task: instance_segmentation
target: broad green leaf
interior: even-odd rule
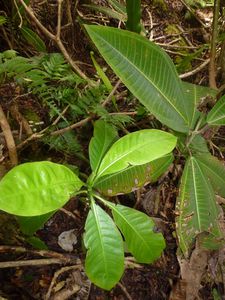
[[[127,17],[126,18],[126,13],[122,13],[118,11],[113,10],[113,9],[98,5],[90,4],[83,4],[84,7],[87,7],[98,12],[101,12],[108,16],[112,18],[117,19],[120,21],[125,21]]]
[[[137,166],[132,166],[118,172],[101,177],[95,182],[94,187],[98,190],[103,194],[109,196],[114,196],[120,194],[124,194],[129,193],[137,189],[150,182],[156,181],[167,169],[173,160],[173,156],[170,152],[170,154],[146,164]]]
[[[45,214],[58,209],[64,205],[74,193],[82,187],[83,183],[70,169],[62,165],[46,161],[41,162],[35,162],[22,164],[14,168],[6,174],[0,182],[0,209],[9,213],[21,216],[35,216]]]
[[[219,227],[217,223],[219,210],[217,206],[213,189],[207,177],[205,176],[197,158],[191,156],[186,162],[181,181],[180,191],[176,206],[179,215],[177,218],[177,232],[179,241],[179,245],[184,255],[187,257],[196,236],[201,233],[206,232],[211,233],[215,227]]]
[[[159,258],[162,252],[165,247],[165,243],[162,233],[154,233],[154,228],[155,224],[147,215],[134,209],[120,205],[116,205],[111,207],[112,209],[113,217],[117,226],[118,226],[122,233],[125,239],[128,249],[139,263],[150,263]]]
[[[197,105],[201,103],[201,101],[205,99],[207,97],[212,97],[213,99],[215,98],[217,94],[217,90],[204,86],[196,85],[188,82],[182,81],[182,85],[187,98],[190,102],[194,102],[195,107],[197,107]]]
[[[16,217],[18,223],[20,227],[21,232],[26,235],[32,236],[37,230],[41,229],[44,225],[51,217],[55,212],[54,211],[49,213],[37,216],[30,217],[18,216]]]
[[[214,157],[210,154],[203,154],[205,155],[200,155],[196,156],[198,160],[198,162],[202,169],[205,174],[206,177],[210,179],[210,182],[215,192],[220,195],[220,196],[225,197],[225,169],[224,162],[220,161],[215,157]]]
[[[209,153],[209,151],[206,140],[199,134],[195,135],[194,137],[188,146],[186,145],[187,143],[187,136],[183,134],[177,133],[176,134],[176,135],[178,138],[177,144],[179,149],[182,153],[182,154],[190,156],[190,149],[192,153],[192,154]]]
[[[108,214],[107,214],[96,204],[92,203],[91,208],[88,215],[85,226],[84,244],[87,249],[87,253],[85,263],[85,270],[87,275],[92,282],[96,285],[104,289],[109,290],[116,285],[116,284],[120,279],[123,273],[124,269],[124,256],[123,241],[121,236],[113,221]]]
[[[110,125],[106,122],[102,120],[99,120],[95,122],[94,129],[94,135],[91,140],[89,146],[89,155],[92,171],[97,171],[97,170],[102,159],[113,143],[118,137],[117,131],[114,127]]]
[[[215,125],[219,126],[221,125],[225,125],[225,95],[220,98],[220,99],[215,105],[209,113],[207,117],[207,123],[211,125]]]
[[[112,7],[117,11],[122,14],[125,14],[126,16],[126,6],[122,3],[116,0],[108,0],[109,4],[111,4]]]
[[[141,22],[140,24],[141,18],[141,0],[126,0],[126,7],[127,17],[126,28],[131,31],[138,33],[142,32],[141,31]]]
[[[20,29],[22,35],[30,45],[32,45],[37,51],[42,52],[46,52],[46,47],[44,41],[40,38],[38,34],[37,34],[32,30],[29,28],[25,26],[22,26]]]
[[[128,134],[120,139],[114,143],[105,155],[101,162],[98,170],[97,177],[98,178],[102,177],[103,175],[112,174],[120,171],[130,166],[138,165],[142,165],[157,159],[171,152],[174,148],[176,144],[176,137],[166,132],[158,130],[152,129],[146,129]]]
[[[193,139],[190,144],[189,147],[189,148],[192,152],[192,154],[199,153],[209,153],[209,151],[206,140],[199,134],[197,134]]]
[[[200,116],[201,114],[197,109],[198,105],[207,97],[210,97],[215,98],[217,93],[217,91],[211,88],[203,86],[197,85],[190,83],[186,82],[182,82],[183,88],[183,90],[185,94],[187,102],[191,104],[191,108],[193,109],[192,113],[192,117],[191,128],[194,128],[195,125],[197,120]]]
[[[159,47],[142,36],[135,33],[119,29],[104,26],[86,25],[85,28],[101,54],[117,75],[146,108],[158,118],[161,122],[175,130],[181,132],[188,132],[188,128],[191,124],[193,116],[193,104],[186,101],[184,94],[182,85],[172,61],[166,53]]]

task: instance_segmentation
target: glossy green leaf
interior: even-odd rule
[[[186,162],[181,181],[180,191],[176,206],[179,215],[177,218],[177,233],[180,247],[185,256],[188,257],[191,248],[195,238],[199,233],[206,232],[211,233],[214,227],[218,227],[217,220],[219,211],[216,202],[214,192],[209,180],[205,175],[199,163],[198,159],[194,157],[190,157]]]
[[[165,242],[162,233],[155,233],[154,230],[155,225],[153,221],[145,214],[141,212],[131,208],[120,205],[113,205],[112,208],[113,217],[117,226],[118,226],[122,233],[125,239],[126,244],[129,250],[138,262],[143,263],[150,263],[159,258],[162,252],[165,247]]]
[[[29,28],[25,26],[22,26],[20,29],[22,35],[30,45],[32,45],[37,51],[42,52],[46,52],[46,47],[44,41],[40,38],[38,34],[37,34],[32,30]]]
[[[167,169],[173,160],[173,156],[171,153],[150,163],[138,166],[132,166],[118,172],[101,177],[95,182],[94,187],[101,192],[99,193],[109,196],[114,196],[120,194],[124,194],[129,193],[137,189],[150,182],[156,181]]]
[[[124,258],[123,241],[121,236],[113,221],[108,214],[107,214],[96,204],[92,203],[91,208],[88,215],[85,226],[84,244],[87,249],[87,253],[85,263],[85,270],[87,275],[92,282],[96,285],[104,289],[109,290],[116,285],[116,284],[120,279],[123,273],[124,269]]]
[[[210,154],[206,154],[204,155],[200,155],[196,156],[198,160],[198,162],[206,176],[210,179],[210,182],[215,192],[219,195],[225,198],[225,168],[224,163],[223,161],[219,161],[216,157],[214,157]]]
[[[152,129],[146,129],[142,130],[128,134],[117,141],[113,144],[104,157],[101,162],[98,171],[96,179],[108,174],[112,174],[120,171],[130,166],[138,165],[142,165],[157,159],[169,153],[173,150],[176,145],[176,137],[166,132],[158,130]]]
[[[35,216],[45,214],[58,209],[64,205],[74,193],[82,187],[83,183],[70,169],[62,165],[46,161],[41,162],[35,162],[22,164],[14,168],[6,174],[0,182],[0,209],[9,213],[21,216]]]
[[[219,126],[221,125],[225,125],[225,95],[220,98],[220,99],[215,105],[209,113],[207,117],[207,123],[211,125],[215,125]]]
[[[98,168],[100,163],[104,156],[111,146],[116,140],[118,136],[116,129],[103,120],[99,120],[95,122],[94,129],[94,134],[89,144],[89,155],[92,171],[97,171]]]
[[[142,36],[135,33],[119,29],[104,26],[86,25],[85,28],[101,54],[117,75],[146,108],[158,118],[161,122],[175,130],[181,132],[188,132],[188,128],[191,124],[193,116],[193,104],[186,101],[184,94],[182,85],[172,61],[166,53],[159,47]]]

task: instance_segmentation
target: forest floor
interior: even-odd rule
[[[162,256],[154,263],[150,265],[141,265],[127,259],[125,272],[119,284],[109,292],[104,291],[91,283],[85,275],[82,266],[84,259],[84,249],[82,238],[87,211],[85,205],[76,198],[70,200],[64,208],[59,211],[37,232],[37,236],[47,245],[48,249],[46,253],[41,250],[35,250],[25,241],[12,217],[2,213],[0,221],[0,244],[1,262],[11,261],[16,262],[31,260],[30,265],[24,266],[19,265],[13,268],[0,269],[0,299],[59,299],[102,300],[106,299],[121,300],[161,300],[165,299],[176,300],[184,300],[188,288],[192,299],[214,300],[222,299],[224,292],[225,277],[224,270],[218,271],[216,264],[219,255],[224,257],[224,252],[215,252],[210,254],[207,266],[201,264],[201,256],[198,261],[200,266],[195,274],[191,268],[192,278],[187,282],[181,279],[181,264],[178,260],[177,253],[177,242],[175,232],[175,203],[178,192],[177,186],[183,165],[171,166],[167,173],[156,183],[147,185],[133,195],[123,196],[119,198],[120,203],[128,205],[144,212],[153,218],[156,224],[156,230],[162,232],[166,241],[166,248]],[[183,1],[149,1],[145,0],[143,5],[142,20],[146,33],[147,38],[156,42],[171,56],[177,67],[179,73],[183,79],[196,84],[208,85],[208,64],[204,64],[209,58],[209,41],[213,12],[211,6],[205,8],[185,5]],[[55,161],[63,161],[80,167],[85,174],[88,167],[76,157],[75,158],[52,149],[40,141],[36,140],[19,151],[20,162],[48,159]],[[74,33],[76,41],[73,45],[75,59],[83,62],[83,71],[91,77],[94,71],[89,56],[90,47],[89,42],[80,29]],[[21,112],[26,109],[35,110],[42,121],[48,118],[48,113],[33,94],[18,101],[18,107]],[[111,18],[105,18],[103,15],[78,6],[80,15],[87,22],[91,22],[118,26],[118,22]],[[5,110],[10,106],[10,99],[24,93],[9,82],[0,87],[0,95],[5,101],[3,105]],[[77,129],[85,153],[87,153],[87,146],[92,134],[92,124]],[[121,83],[116,94],[120,100],[119,107],[120,111],[127,111],[129,94]],[[35,265],[35,261],[44,257],[49,260],[63,257],[68,260],[62,265],[48,263],[44,266]],[[65,250],[65,245],[60,244],[60,235],[69,231],[68,239],[71,246],[71,239],[75,239],[72,251]],[[150,122],[148,118],[144,120],[135,120],[135,125],[131,124],[125,129],[131,131],[135,128],[147,128]],[[223,140],[214,149],[216,155],[221,158],[225,154]],[[0,174],[7,172],[7,163],[5,160],[0,169]],[[57,51],[50,41],[48,47],[50,51]],[[13,130],[19,130],[16,122],[12,123]],[[194,281],[200,276],[197,291]],[[224,82],[221,74],[218,78],[221,86]],[[68,40],[71,33],[67,32],[64,38]],[[3,42],[1,47],[2,51],[7,49]],[[224,131],[220,130],[219,135],[224,138]],[[115,81],[114,75],[109,72],[109,76]],[[101,3],[105,4],[105,1],[96,1],[97,4]],[[99,63],[104,64],[103,60],[99,58]],[[39,11],[40,17],[44,18]],[[204,256],[205,252],[199,255]],[[71,263],[76,260],[76,264]]]

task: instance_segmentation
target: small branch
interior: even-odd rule
[[[54,136],[55,135],[59,135],[64,133],[70,130],[81,127],[82,126],[83,126],[91,120],[92,120],[92,117],[88,117],[74,124],[64,128],[51,132],[50,135]]]
[[[57,280],[60,275],[64,273],[69,271],[74,270],[80,269],[80,265],[75,265],[77,266],[70,266],[64,267],[59,270],[55,272],[50,285],[47,292],[45,298],[43,299],[47,300],[50,299],[51,294],[54,286],[55,285]],[[80,287],[79,288],[80,290]]]
[[[5,268],[13,268],[18,267],[33,266],[47,265],[56,264],[63,264],[66,262],[60,259],[54,258],[45,258],[47,259],[42,259],[26,260],[16,261],[0,262],[0,269]]]
[[[16,148],[14,139],[8,122],[1,105],[0,106],[0,126],[3,132],[6,141],[7,149],[8,147],[9,156],[11,163],[12,166],[14,166],[18,164],[18,160]]]
[[[55,35],[53,35],[50,31],[46,29],[43,25],[36,17],[33,12],[31,8],[27,6],[25,2],[23,0],[19,0],[19,1],[24,8],[26,12],[32,20],[46,36],[50,39],[55,40]]]
[[[179,76],[181,79],[186,78],[192,76],[196,74],[203,69],[209,64],[210,60],[211,59],[208,59],[206,60],[200,65],[194,69],[186,73],[179,75]]]
[[[58,0],[58,14],[57,18],[58,16],[57,23],[57,28],[56,39],[59,40],[60,40],[61,32],[61,17],[62,11],[61,13],[62,8],[62,4],[63,0]]]
[[[73,256],[63,253],[63,254],[56,252],[48,250],[39,250],[27,249],[24,247],[18,246],[14,246],[0,245],[0,253],[8,252],[23,253],[27,253],[35,255],[38,255],[42,257],[48,257],[60,259],[62,261],[67,262],[69,261],[77,264],[81,262]]]
[[[112,90],[108,96],[102,104],[103,108],[104,107],[110,102],[112,98],[119,86],[121,82],[120,78],[116,83]]]
[[[129,300],[133,300],[129,293],[128,292],[124,285],[119,282],[117,285],[118,285],[123,292],[127,298]]]
[[[15,104],[13,104],[10,108],[10,112],[13,118],[15,118],[16,121],[17,119],[18,124],[22,124],[22,126],[28,136],[32,135],[33,133],[33,132],[28,122],[27,121],[19,111],[18,106]]]
[[[57,30],[56,34],[52,34],[38,19],[34,14],[32,10],[29,6],[28,7],[24,1],[25,0],[18,0],[23,6],[26,12],[44,34],[50,39],[54,41],[64,56],[67,61],[78,75],[85,80],[89,80],[87,76],[82,72],[75,62],[74,62],[64,46],[60,38],[61,26],[61,5],[63,0],[58,0],[58,5],[59,3],[58,10],[58,18],[57,16],[58,22]]]
[[[220,4],[220,0],[215,0],[214,3],[213,23],[211,42],[210,60],[209,67],[209,84],[211,88],[217,89],[216,80],[216,66],[215,62],[216,58],[216,47],[218,31],[218,24],[219,14]]]

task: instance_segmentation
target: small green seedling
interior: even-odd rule
[[[84,238],[84,244],[87,250],[85,265],[85,271],[90,280],[98,286],[104,289],[109,290],[119,281],[124,271],[124,241],[128,250],[139,263],[151,263],[160,256],[165,246],[165,242],[162,234],[153,232],[154,223],[147,215],[134,209],[108,201],[109,197],[119,194],[129,193],[149,182],[157,179],[168,167],[173,159],[172,151],[176,145],[177,138],[173,135],[163,131],[152,129],[146,129],[131,133],[119,139],[115,128],[100,119],[95,123],[94,135],[89,144],[89,154],[92,173],[85,184],[70,169],[62,165],[48,161],[25,163],[14,168],[5,175],[0,183],[0,209],[20,217],[20,223],[29,235],[29,226],[32,226],[32,218],[46,220],[52,213],[60,208],[74,195],[84,194],[88,205],[90,209],[86,220]],[[112,216],[106,213],[98,203],[110,209]]]

